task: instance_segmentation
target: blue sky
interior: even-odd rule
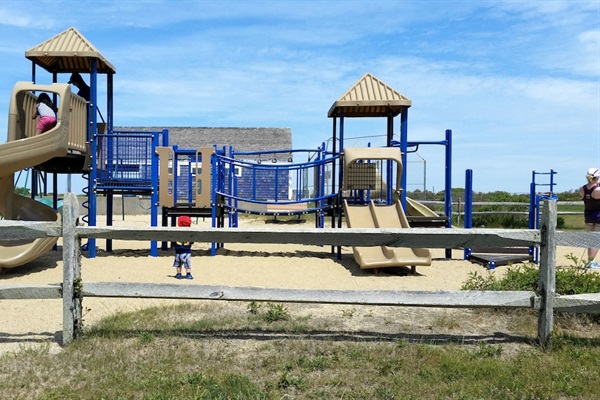
[[[528,192],[532,173],[555,171],[556,192],[573,190],[585,182],[586,169],[600,166],[600,0],[473,1],[374,1],[157,1],[145,0],[45,1],[8,1],[0,2],[0,74],[0,130],[5,131],[9,97],[15,82],[31,78],[31,65],[24,52],[70,27],[75,27],[116,67],[114,119],[117,126],[289,127],[292,131],[293,148],[315,148],[332,136],[332,121],[326,114],[333,103],[362,76],[368,72],[412,100],[407,131],[411,141],[443,141],[445,129],[453,129],[453,187],[464,187],[465,169],[473,169],[475,191]],[[410,156],[408,168],[408,189],[442,190],[444,181],[443,147],[423,145],[418,154]],[[345,122],[346,146],[384,145],[386,119],[352,119]],[[38,70],[38,82],[48,83],[51,77]]]

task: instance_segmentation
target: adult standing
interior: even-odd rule
[[[78,88],[77,96],[78,95],[82,97],[87,101],[90,102],[90,88],[84,80],[79,73],[72,73],[72,74],[68,82],[69,84],[73,84],[74,86]]]
[[[600,170],[596,168],[591,168],[587,171],[586,178],[588,182],[579,189],[579,193],[584,203],[584,217],[586,229],[589,232],[595,232],[600,231],[600,187],[599,182],[600,174]],[[599,250],[598,248],[587,248],[588,260],[586,264],[586,268],[595,269],[600,269],[600,264],[594,260]]]

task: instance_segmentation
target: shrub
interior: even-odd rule
[[[523,266],[509,267],[505,274],[502,278],[497,278],[491,274],[484,276],[476,272],[469,274],[468,280],[464,282],[461,288],[463,290],[480,290],[507,291],[512,290],[537,291],[539,288],[539,270],[535,264],[528,264]],[[576,266],[564,267],[558,267],[556,273],[556,294],[561,295],[570,295],[590,293],[600,293],[600,274],[588,271],[582,267],[576,258],[571,255],[569,259],[576,262]],[[594,315],[590,319],[600,324],[600,315]]]
[[[462,290],[522,290],[537,291],[539,287],[539,269],[534,263],[515,267],[509,267],[504,276],[498,279],[494,275],[490,274],[485,277],[476,272],[469,274],[469,277],[462,286]],[[595,273],[591,273],[580,267],[558,267],[556,273],[556,293],[560,295],[566,295],[590,293],[600,293],[600,274]]]

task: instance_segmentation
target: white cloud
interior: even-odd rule
[[[532,169],[557,169],[563,190],[579,185],[581,170],[600,162],[600,38],[600,7],[597,1],[294,1],[103,1],[50,1],[43,3],[44,13],[33,20],[30,2],[13,1],[0,4],[0,33],[15,40],[0,46],[4,61],[0,66],[4,79],[0,84],[1,103],[6,102],[15,80],[29,80],[31,67],[23,52],[73,25],[115,65],[115,121],[116,125],[213,126],[275,126],[292,128],[294,146],[304,148],[315,147],[331,137],[332,121],[326,115],[331,104],[368,71],[414,101],[409,113],[409,140],[442,141],[445,129],[454,130],[453,180],[458,187],[463,185],[465,168],[474,168],[479,190],[526,191]],[[347,136],[358,137],[352,142],[364,143],[385,131],[385,120],[350,120],[346,122]],[[421,148],[431,174],[426,180],[440,190],[443,183],[443,151],[439,145]],[[0,114],[0,128],[6,124],[4,114]]]

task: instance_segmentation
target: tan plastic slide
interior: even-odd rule
[[[408,215],[418,216],[435,217],[440,217],[437,213],[421,203],[417,201],[407,197],[407,207]]]
[[[384,246],[372,246],[368,247],[353,247],[353,253],[356,261],[362,269],[374,269],[390,267],[407,266],[411,266],[412,273],[416,273],[416,266],[431,265],[431,254],[428,249],[418,248],[395,248]],[[372,201],[367,205],[349,205],[346,199],[344,202],[344,207],[348,228],[410,228],[400,201],[396,201],[394,205],[384,205],[378,206]]]
[[[18,82],[14,88],[9,106],[8,139],[6,143],[0,144],[0,215],[7,220],[42,221],[58,221],[61,217],[56,211],[42,203],[14,193],[14,172],[38,165],[52,158],[66,155],[68,146],[69,107],[71,93],[69,84],[35,85],[29,82]],[[43,238],[32,240],[0,240],[0,268],[11,268],[21,266],[36,259],[50,250],[56,244],[57,238]],[[31,117],[34,112],[34,103],[31,94],[32,90],[59,94],[60,100],[57,123],[54,128],[38,136],[33,135],[35,121]]]

